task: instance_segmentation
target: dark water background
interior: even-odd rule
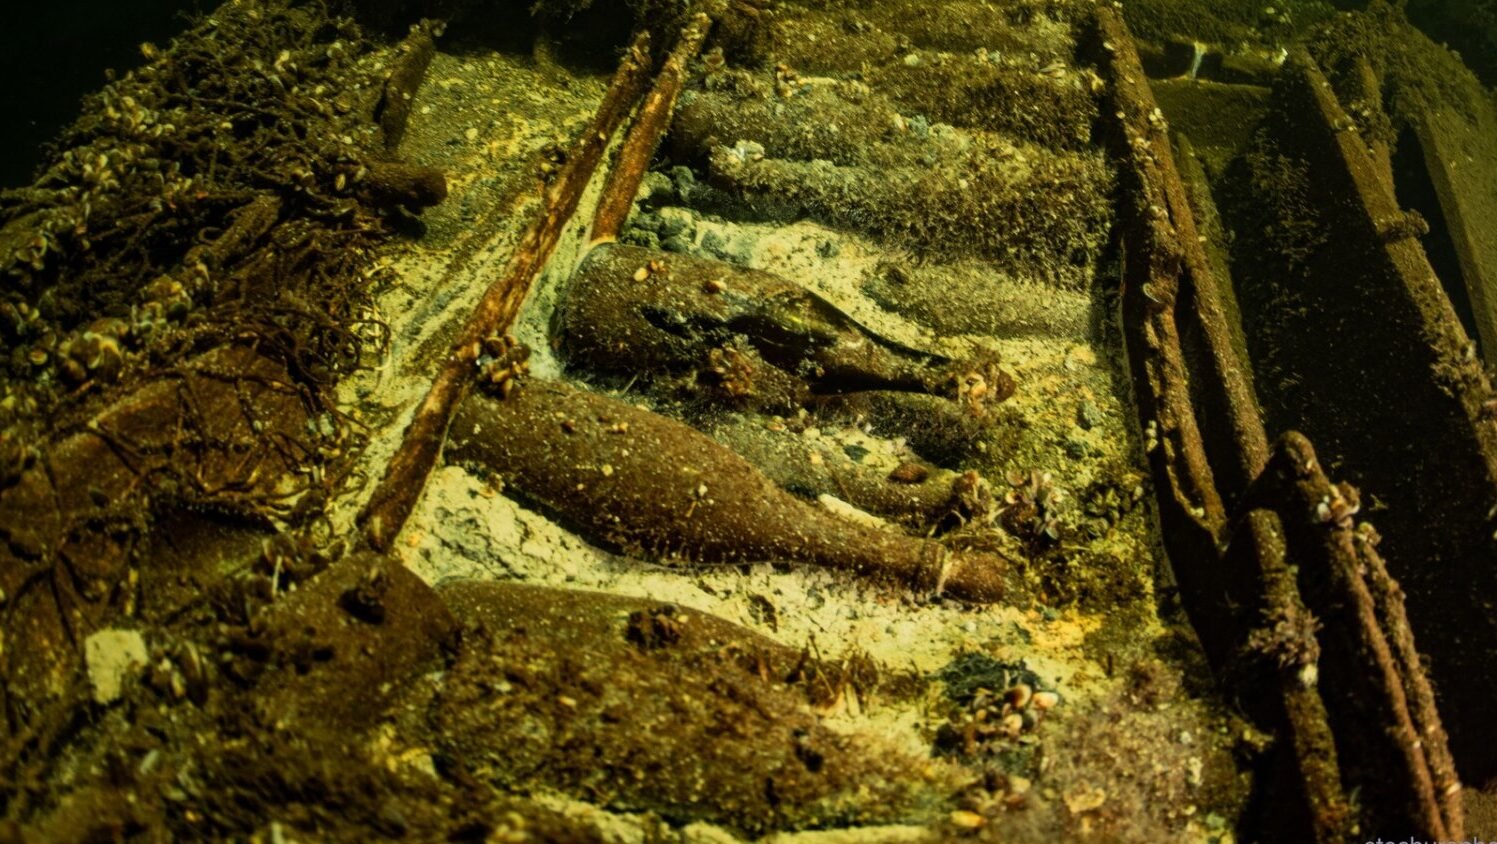
[[[40,146],[51,139],[78,114],[80,97],[103,86],[106,67],[124,71],[143,63],[138,45],[144,40],[162,44],[185,28],[184,13],[216,6],[216,0],[10,0],[0,7],[0,188],[29,184],[41,159]]]
[[[1460,53],[1465,62],[1489,88],[1497,87],[1497,0],[1408,0],[1406,10],[1410,20],[1437,41],[1443,42]]]

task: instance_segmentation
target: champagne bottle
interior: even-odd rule
[[[781,277],[716,261],[619,244],[605,244],[591,250],[571,279],[553,329],[562,353],[572,365],[625,377],[688,377],[701,386],[720,388],[760,409],[781,409],[813,395],[877,389],[935,393],[957,398],[969,366],[879,337],[821,297]],[[1012,378],[1002,374],[1003,386],[991,388],[986,400],[1000,400],[1012,392]]]
[[[951,550],[939,543],[848,521],[791,496],[740,457],[689,426],[613,399],[554,382],[531,378],[500,399],[476,392],[462,402],[450,430],[446,453],[449,460],[486,469],[502,478],[507,490],[596,543],[629,554],[665,561],[680,560],[696,563],[731,563],[778,560],[823,566],[973,601],[997,601],[1005,595],[1007,561],[995,554]]]

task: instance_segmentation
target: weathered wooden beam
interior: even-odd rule
[[[1315,681],[1319,656],[1314,617],[1302,600],[1289,559],[1283,521],[1272,508],[1255,508],[1243,514],[1222,558],[1223,567],[1238,581],[1236,593],[1247,598],[1231,673],[1238,682],[1235,691],[1251,716],[1261,723],[1288,725],[1278,736],[1279,742],[1266,782],[1258,784],[1265,804],[1276,807],[1255,830],[1263,840],[1305,838],[1318,842],[1343,841],[1350,837],[1355,812],[1343,785],[1336,746],[1325,705]]]
[[[1475,115],[1472,119],[1447,111],[1425,112],[1415,123],[1415,131],[1423,156],[1424,165],[1435,190],[1447,232],[1456,254],[1462,279],[1469,299],[1483,358],[1488,365],[1497,365],[1497,242],[1488,229],[1497,219],[1497,144],[1497,108],[1482,100],[1470,103]]]
[[[1354,490],[1328,482],[1305,438],[1292,433],[1277,444],[1272,461],[1246,361],[1233,338],[1226,298],[1203,247],[1166,130],[1128,32],[1114,9],[1099,8],[1092,50],[1109,85],[1106,107],[1114,153],[1123,166],[1120,236],[1123,254],[1123,325],[1144,426],[1158,441],[1151,454],[1166,542],[1191,618],[1214,665],[1229,676],[1255,643],[1290,656],[1298,672],[1278,672],[1264,688],[1239,688],[1254,710],[1288,741],[1271,790],[1285,792],[1304,810],[1291,824],[1295,835],[1325,842],[1344,840],[1354,819],[1346,788],[1354,786],[1378,799],[1361,807],[1362,818],[1435,839],[1460,834],[1459,787],[1427,680],[1412,653],[1412,639],[1395,584],[1379,582],[1375,593],[1361,575],[1375,551],[1354,529]],[[1391,200],[1391,186],[1377,179],[1365,143],[1333,128],[1348,125],[1314,101],[1306,111],[1322,117],[1347,168],[1357,170],[1355,198],[1373,219],[1402,220]],[[1231,525],[1220,514],[1220,480],[1233,484],[1242,517]],[[1406,237],[1381,240],[1405,275],[1415,269]],[[1429,294],[1429,277],[1405,282],[1428,309],[1439,304]],[[1451,326],[1436,310],[1430,313],[1437,346]],[[1181,347],[1186,328],[1198,351],[1192,358]],[[1323,79],[1306,87],[1320,97],[1328,91]],[[1285,576],[1289,563],[1300,567],[1299,583]],[[1334,679],[1317,691],[1317,670]],[[1226,417],[1208,429],[1200,420]],[[1288,620],[1265,629],[1276,616]],[[1314,634],[1315,617],[1325,628]]]
[[[1376,174],[1392,191],[1395,185],[1391,145],[1388,138],[1379,134],[1389,132],[1389,121],[1383,105],[1382,82],[1366,56],[1357,56],[1354,61],[1351,83],[1353,89],[1354,105],[1359,105],[1363,111],[1363,133]]]
[[[1269,465],[1249,495],[1254,504],[1270,505],[1280,514],[1304,604],[1320,625],[1316,678],[1337,741],[1344,779],[1363,793],[1364,822],[1395,834],[1442,840],[1461,839],[1464,817],[1460,807],[1460,787],[1439,716],[1434,709],[1429,685],[1416,656],[1411,665],[1412,639],[1397,586],[1388,581],[1371,583],[1371,572],[1382,568],[1375,531],[1355,523],[1360,494],[1347,484],[1332,484],[1308,439],[1294,431],[1278,439]]]
[[[1385,507],[1378,515],[1388,567],[1406,591],[1410,627],[1419,638],[1463,778],[1481,782],[1497,774],[1497,726],[1490,717],[1490,702],[1497,693],[1497,680],[1485,655],[1497,647],[1497,620],[1479,597],[1497,589],[1490,508],[1497,499],[1497,428],[1491,412],[1492,386],[1420,241],[1424,222],[1400,207],[1372,152],[1310,55],[1300,52],[1290,57],[1269,130],[1276,149],[1314,178],[1301,202],[1314,216],[1316,244],[1285,276],[1281,264],[1270,264],[1252,283],[1276,286],[1296,300],[1292,311],[1259,301],[1252,322],[1273,334],[1262,346],[1270,366],[1294,373],[1296,386],[1264,399],[1278,425],[1305,430],[1331,465],[1377,495]]]
[[[1237,359],[1216,274],[1208,260],[1171,145],[1167,122],[1155,99],[1122,18],[1109,9],[1099,15],[1100,54],[1110,84],[1110,108],[1121,124],[1126,157],[1141,188],[1135,197],[1134,216],[1150,217],[1157,228],[1157,252],[1170,254],[1169,263],[1179,262],[1172,281],[1162,278],[1172,270],[1164,266],[1154,268],[1150,285],[1173,285],[1169,303],[1173,308],[1175,295],[1184,292],[1192,309],[1168,315],[1173,321],[1190,320],[1200,332],[1209,355],[1210,377],[1204,379],[1209,389],[1222,393],[1220,403],[1234,448],[1230,457],[1220,456],[1215,466],[1230,469],[1232,485],[1239,490],[1258,474],[1267,458],[1267,438],[1244,361]],[[1163,317],[1155,320],[1162,327]]]
[[[1250,520],[1232,534],[1195,412],[1177,321],[1182,304],[1201,300],[1180,288],[1195,277],[1214,284],[1205,263],[1186,194],[1176,172],[1165,119],[1156,104],[1130,34],[1117,12],[1102,6],[1089,48],[1109,86],[1104,108],[1112,153],[1122,164],[1119,234],[1122,248],[1123,328],[1142,422],[1158,487],[1161,528],[1188,614],[1216,671],[1227,677],[1259,619],[1251,610],[1292,609],[1298,596],[1282,586],[1270,596],[1263,577],[1283,561],[1282,540],[1264,519]],[[1274,830],[1325,844],[1344,839],[1350,813],[1323,704],[1314,689],[1305,689],[1297,679],[1279,672],[1270,683],[1245,695],[1250,706],[1287,744],[1275,758],[1275,774],[1268,791],[1300,808],[1293,816],[1268,819]],[[1230,440],[1229,463],[1242,477],[1267,458],[1261,421],[1243,416],[1233,428],[1257,426],[1243,452]],[[1231,352],[1227,334],[1221,333],[1211,353]],[[1211,356],[1202,378],[1220,375]]]
[[[1186,367],[1181,353],[1175,311],[1182,273],[1187,265],[1184,240],[1195,236],[1193,224],[1181,232],[1174,208],[1186,208],[1182,191],[1173,204],[1160,163],[1170,156],[1166,126],[1155,103],[1134,45],[1119,15],[1105,7],[1097,12],[1096,53],[1109,88],[1105,110],[1117,118],[1108,122],[1112,150],[1124,166],[1125,209],[1119,224],[1123,250],[1123,308],[1136,382],[1140,385],[1140,413],[1147,437],[1158,439],[1150,457],[1165,485],[1163,518],[1173,527],[1211,549],[1226,528],[1225,513],[1191,405]]]

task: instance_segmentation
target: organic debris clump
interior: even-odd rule
[[[446,189],[441,173],[389,160],[373,115],[384,92],[382,60],[354,23],[321,5],[268,1],[228,3],[167,48],[141,45],[147,64],[91,96],[33,186],[0,194],[0,511],[9,517],[0,551],[0,607],[5,647],[1,781],[11,784],[37,777],[77,716],[78,665],[87,636],[122,619],[157,623],[221,572],[171,562],[197,548],[172,528],[178,519],[229,519],[258,533],[311,530],[349,477],[348,457],[359,443],[354,424],[333,402],[331,389],[384,339],[368,293],[373,248],[392,236],[399,205],[416,209],[440,200]],[[211,544],[207,545],[228,570],[243,560]],[[286,581],[278,564],[268,594]]]
[[[357,365],[371,323],[361,270],[370,248],[390,231],[373,200],[389,204],[388,192],[370,188],[392,164],[377,161],[378,137],[370,116],[379,90],[369,47],[351,20],[334,16],[320,5],[231,4],[199,22],[169,49],[142,45],[148,63],[89,98],[34,186],[0,194],[0,270],[8,280],[0,299],[0,343],[7,355],[0,377],[5,396],[0,423],[35,435],[40,419],[81,410],[113,383],[134,384],[156,368],[226,342],[245,342],[283,363],[317,397],[334,377]]]

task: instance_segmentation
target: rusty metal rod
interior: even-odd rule
[[[640,109],[618,153],[614,168],[609,175],[593,220],[592,238],[595,242],[616,240],[630,211],[644,175],[673,115],[676,101],[687,78],[687,64],[699,53],[711,25],[711,19],[703,12],[692,17],[683,29],[675,46],[659,72],[655,83]]]
[[[644,91],[649,65],[648,33],[640,33],[619,66],[593,120],[571,150],[566,163],[545,192],[542,212],[528,227],[503,273],[489,286],[445,360],[407,428],[401,444],[371,498],[357,518],[367,542],[376,550],[386,550],[409,516],[438,457],[455,408],[473,380],[480,343],[486,335],[511,323],[538,273],[554,249],[566,224],[570,221],[613,135]]]

